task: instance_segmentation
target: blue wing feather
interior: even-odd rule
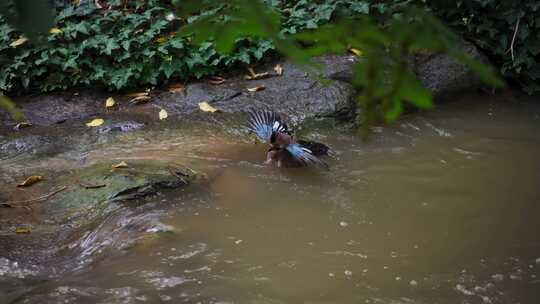
[[[285,148],[291,155],[301,163],[306,166],[311,165],[315,165],[323,169],[328,170],[328,166],[326,162],[313,155],[313,153],[308,149],[303,147],[296,143],[289,145]]]
[[[287,127],[281,120],[280,116],[274,112],[270,111],[266,111],[253,111],[249,112],[248,128],[251,132],[255,133],[260,140],[264,142],[269,142],[273,132],[279,132],[286,133],[288,132]]]

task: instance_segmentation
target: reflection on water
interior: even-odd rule
[[[394,126],[376,129],[369,142],[362,142],[355,134],[317,126],[304,134],[330,144],[339,154],[330,163],[332,171],[324,172],[308,169],[277,170],[263,166],[265,147],[225,133],[188,136],[178,129],[170,129],[157,135],[138,131],[122,135],[116,147],[88,153],[88,160],[154,158],[186,163],[209,173],[210,183],[196,187],[164,193],[142,204],[124,206],[92,230],[84,233],[71,247],[80,251],[79,259],[95,256],[92,262],[57,277],[34,283],[37,287],[21,294],[16,301],[22,303],[199,303],[539,303],[540,292],[540,108],[531,106],[490,102],[464,103],[446,105],[437,111],[405,118]],[[0,260],[0,275],[5,263]]]

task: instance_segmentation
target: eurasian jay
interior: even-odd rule
[[[317,156],[328,155],[329,149],[326,145],[317,142],[298,140],[297,142],[290,133],[286,124],[277,113],[270,111],[263,110],[261,111],[253,111],[249,112],[248,128],[252,132],[262,141],[268,143],[270,146],[267,152],[267,158],[266,163],[279,167],[300,167],[314,165],[323,169],[328,170],[328,164]]]

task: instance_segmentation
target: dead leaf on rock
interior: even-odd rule
[[[146,95],[142,95],[144,96],[138,96],[130,100],[130,103],[136,105],[145,103],[151,100],[151,97]]]
[[[21,187],[26,187],[31,186],[36,183],[43,180],[44,178],[41,176],[37,175],[33,175],[25,179],[25,180],[16,186]]]
[[[355,55],[359,57],[362,56],[362,51],[358,50],[360,49],[353,48],[349,48],[349,51]]]
[[[28,122],[21,122],[17,124],[16,124],[13,129],[15,130],[19,130],[25,128],[31,127],[32,125],[32,123]]]
[[[161,109],[159,113],[159,118],[160,120],[164,120],[164,119],[168,118],[168,114],[166,110],[165,109]]]
[[[27,42],[28,40],[29,39],[23,36],[20,36],[19,38],[11,43],[10,42],[10,47],[15,48],[18,46],[19,46]]]
[[[265,89],[265,86],[263,85],[259,85],[261,86],[258,86],[251,88],[246,89],[250,92],[254,92],[261,91]]]
[[[177,83],[169,85],[168,90],[169,92],[174,93],[180,92],[184,91],[185,88],[183,84]]]
[[[105,105],[106,109],[113,109],[111,108],[115,107],[116,103],[113,97],[110,97],[106,99]]]
[[[27,227],[18,227],[17,229],[16,227],[15,233],[20,234],[26,234],[31,232],[31,229]]]
[[[57,34],[62,33],[62,30],[58,29],[60,28],[54,27],[52,28],[51,28],[49,32],[52,34]]]
[[[128,166],[128,165],[125,161],[121,161],[121,162],[117,164],[112,166],[112,169],[127,168]]]
[[[275,71],[277,75],[281,76],[283,73],[283,67],[279,64],[278,64],[274,67],[274,71]]]
[[[269,76],[269,72],[257,73],[253,70],[254,69],[250,67],[249,69],[248,67],[249,75],[246,75],[245,78],[247,80],[253,80],[265,78]]]
[[[223,84],[226,80],[222,77],[216,76],[211,76],[209,80],[208,81],[209,84],[215,85],[219,85]]]
[[[143,92],[136,92],[127,94],[126,96],[134,98],[136,97],[145,96],[149,96],[149,92],[147,91]]]
[[[87,123],[86,122],[86,126],[91,127],[96,127],[102,125],[104,122],[104,120],[100,118],[97,118]]]
[[[209,104],[207,101],[204,101],[199,103],[199,107],[202,111],[206,112],[210,112],[213,113],[219,110]]]

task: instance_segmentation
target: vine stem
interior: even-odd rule
[[[521,18],[521,17],[517,20],[513,35],[511,43],[509,50],[511,54],[512,61],[514,61],[514,45],[517,34],[518,31]]]

